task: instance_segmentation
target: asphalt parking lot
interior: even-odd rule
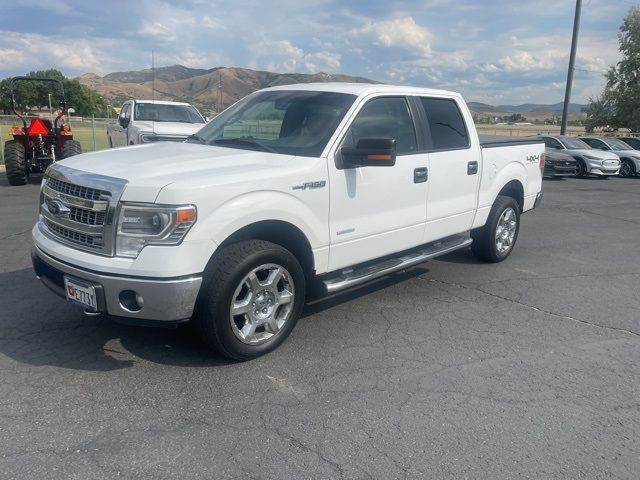
[[[456,253],[352,292],[310,306],[287,342],[269,356],[243,364],[229,363],[201,348],[188,329],[156,330],[123,326],[104,320],[88,319],[39,284],[30,268],[30,229],[37,216],[38,182],[25,187],[10,187],[0,172],[0,479],[166,478],[251,479],[542,478],[638,478],[640,460],[640,179],[545,181],[545,198],[539,209],[524,216],[516,251],[504,264],[477,264],[467,252]]]

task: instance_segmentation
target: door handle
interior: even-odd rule
[[[414,171],[414,183],[423,183],[427,181],[428,179],[428,171],[427,167],[421,167],[419,168],[415,168]]]
[[[470,161],[472,162],[468,162],[467,169],[467,174],[470,175],[474,175],[478,173],[478,162],[476,161]]]

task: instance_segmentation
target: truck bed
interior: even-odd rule
[[[479,136],[480,144],[482,148],[492,148],[509,146],[524,145],[536,144],[543,143],[542,140],[538,139],[534,137],[514,137],[492,136]]]

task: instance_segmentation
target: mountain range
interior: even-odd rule
[[[265,87],[297,83],[330,82],[381,83],[362,77],[339,74],[329,74],[321,72],[312,74],[278,73],[231,67],[217,67],[209,69],[198,69],[177,65],[158,68],[134,71],[116,72],[101,76],[91,73],[87,73],[77,78],[81,83],[103,95],[116,105],[129,98],[172,100],[188,101],[209,114],[229,105],[252,92]],[[468,102],[469,107],[473,113],[479,117],[504,117],[518,112],[529,120],[542,120],[562,115],[562,103],[552,104],[531,104],[494,106],[476,102]],[[583,118],[585,114],[580,111],[585,106],[580,104],[570,104],[570,119]]]

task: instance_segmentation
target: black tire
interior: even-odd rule
[[[25,150],[23,144],[16,140],[8,140],[4,146],[4,158],[6,171],[6,175],[10,185],[16,186],[25,185],[28,183],[29,174],[26,161]]]
[[[635,176],[636,174],[635,166],[633,162],[627,159],[623,159],[619,174],[623,177],[627,178]]]
[[[583,160],[581,159],[577,159],[576,165],[575,176],[579,178],[584,178],[587,174],[586,166]]]
[[[303,309],[306,288],[304,272],[297,259],[287,250],[276,244],[260,240],[248,240],[228,245],[216,254],[205,271],[205,276],[192,321],[200,337],[207,345],[228,358],[239,361],[245,361],[265,354],[277,348],[291,333]],[[289,316],[280,330],[264,343],[256,345],[250,345],[241,341],[235,333],[231,322],[235,321],[230,312],[231,304],[234,299],[236,290],[248,273],[264,264],[274,264],[284,267],[291,277],[295,291],[293,302]]]
[[[63,144],[62,155],[62,159],[68,158],[72,156],[82,154],[82,149],[81,145],[78,141],[74,140],[68,140]]]
[[[500,195],[496,199],[489,214],[486,224],[482,227],[471,232],[473,242],[471,246],[472,251],[478,259],[488,262],[496,263],[505,260],[513,250],[518,237],[520,224],[520,208],[516,200],[510,197]],[[510,208],[515,215],[515,229],[514,236],[507,251],[499,251],[496,239],[496,230],[498,226],[498,222],[502,216]]]

